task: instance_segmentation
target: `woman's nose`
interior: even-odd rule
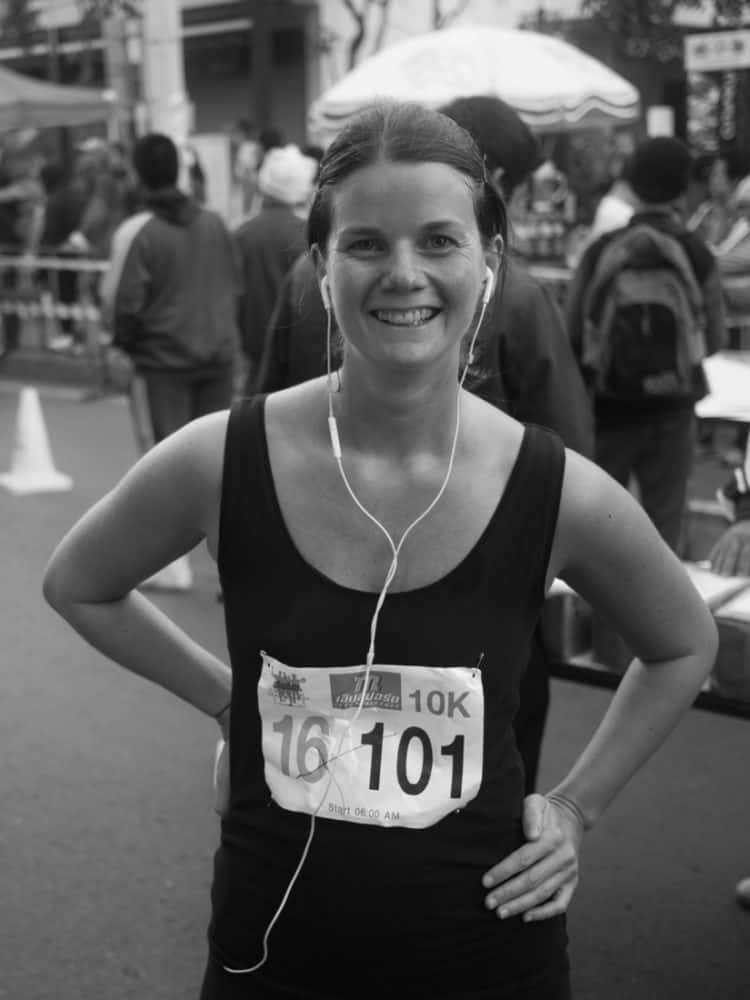
[[[410,290],[416,287],[421,287],[424,278],[416,252],[411,248],[401,246],[394,248],[388,259],[382,283],[386,289],[398,291],[404,289]]]

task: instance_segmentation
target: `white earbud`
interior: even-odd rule
[[[324,276],[321,281],[320,286],[320,294],[326,311],[330,311],[331,307],[331,302],[329,286],[329,282],[327,276]]]
[[[491,268],[487,265],[486,270],[486,281],[483,292],[482,303],[485,307],[489,302],[492,295],[494,284],[494,274]]]

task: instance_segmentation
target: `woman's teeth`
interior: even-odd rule
[[[375,310],[374,315],[379,321],[398,326],[418,326],[430,320],[437,314],[439,310],[432,308],[417,308],[419,309],[397,310]]]

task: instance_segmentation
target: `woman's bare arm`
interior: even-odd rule
[[[78,521],[56,548],[47,566],[43,587],[46,600],[91,645],[127,669],[173,692],[205,713],[215,716],[227,705],[231,688],[230,668],[188,636],[136,588],[144,580],[206,538],[214,551],[217,538],[222,466],[227,413],[218,413],[191,423],[152,449],[127,473],[119,483]]]
[[[559,518],[547,582],[559,575],[612,624],[636,654],[597,729],[568,774],[546,796],[530,795],[524,803],[524,829],[529,842],[484,873],[485,903],[502,917],[522,914],[524,920],[541,920],[566,911],[578,882],[578,853],[584,830],[592,826],[633,775],[659,747],[698,694],[713,664],[717,647],[717,631],[710,612],[678,560],[661,539],[643,510],[625,490],[580,456],[569,451]]]

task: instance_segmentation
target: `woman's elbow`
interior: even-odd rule
[[[64,616],[64,608],[67,602],[66,589],[63,578],[64,577],[53,555],[48,563],[43,574],[42,585],[42,593],[45,600],[50,607]]]
[[[709,673],[715,662],[719,647],[719,632],[715,619],[706,606],[704,614],[695,623],[694,633],[692,641],[692,655],[696,662],[700,663],[705,673]]]
[[[44,572],[42,580],[42,595],[49,606],[64,618],[68,619],[72,608],[81,595],[76,592],[81,589],[75,587],[76,574],[69,560],[59,548],[50,558]]]

